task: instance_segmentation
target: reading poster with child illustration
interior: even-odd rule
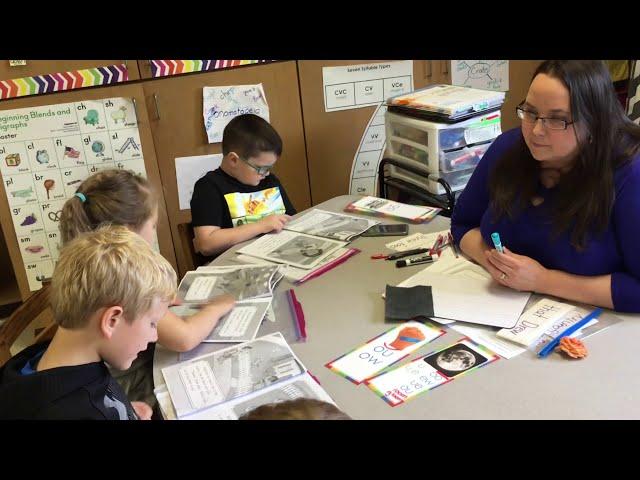
[[[244,193],[237,192],[226,194],[224,197],[227,203],[234,227],[240,225],[256,222],[267,216],[275,214],[285,214],[286,210],[279,187],[273,187],[258,192]]]
[[[83,180],[100,170],[117,168],[131,170],[146,178],[146,172],[133,101],[128,98],[106,98],[100,99],[0,111],[0,171],[18,244],[31,292],[40,289],[42,279],[51,277],[55,263],[58,259],[59,223],[62,206],[68,198],[72,197]]]

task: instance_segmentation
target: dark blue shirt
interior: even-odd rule
[[[615,200],[608,228],[603,234],[588,235],[585,250],[578,251],[570,243],[570,230],[554,237],[551,216],[554,206],[553,189],[540,188],[538,193],[544,200],[539,206],[530,204],[512,220],[504,215],[494,223],[495,216],[489,205],[489,175],[497,160],[518,141],[522,141],[521,128],[515,128],[499,136],[485,154],[458,200],[452,216],[452,233],[457,244],[469,230],[479,227],[486,245],[493,245],[490,236],[493,231],[499,232],[502,244],[515,253],[533,258],[545,267],[583,276],[612,275],[611,288],[614,307],[619,312],[640,312],[640,252],[637,245],[640,234],[640,155],[636,155],[632,160],[619,168],[614,172]]]

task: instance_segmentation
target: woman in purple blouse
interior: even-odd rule
[[[516,108],[522,127],[510,130],[498,137],[482,159],[458,201],[452,216],[452,234],[463,252],[484,267],[498,283],[518,290],[531,291],[626,312],[640,312],[640,127],[627,118],[617,98],[606,66],[600,61],[545,61],[536,70],[525,100]],[[491,247],[491,232],[498,232],[505,247],[503,254]]]

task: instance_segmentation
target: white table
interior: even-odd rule
[[[579,361],[571,361],[554,354],[543,360],[528,351],[511,360],[503,359],[416,398],[398,407],[390,407],[364,385],[357,386],[327,369],[324,364],[394,326],[384,322],[384,300],[380,297],[387,284],[395,285],[417,272],[421,267],[396,268],[393,261],[371,260],[371,254],[384,251],[384,244],[400,237],[367,237],[354,240],[350,245],[363,251],[337,268],[300,286],[293,286],[284,279],[277,289],[294,288],[305,314],[308,337],[307,343],[293,343],[291,347],[341,409],[355,419],[621,419],[640,418],[640,383],[637,379],[640,365],[635,352],[640,335],[640,316],[617,314],[624,321],[588,339],[589,357]],[[154,379],[156,386],[164,383],[160,368],[177,362],[177,354],[157,345],[154,363]],[[447,334],[412,353],[409,360],[454,342],[463,335],[447,328]],[[410,234],[448,229],[449,219],[440,216],[425,225],[410,225]],[[356,196],[340,196],[320,204],[316,208],[339,212]],[[241,245],[237,245],[212,262],[217,265],[233,264],[229,260]]]

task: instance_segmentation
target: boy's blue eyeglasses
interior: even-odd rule
[[[257,166],[253,164],[247,160],[241,157],[239,157],[240,159],[256,171],[259,175],[264,176],[270,173],[270,172],[273,167],[273,165],[265,166]]]

